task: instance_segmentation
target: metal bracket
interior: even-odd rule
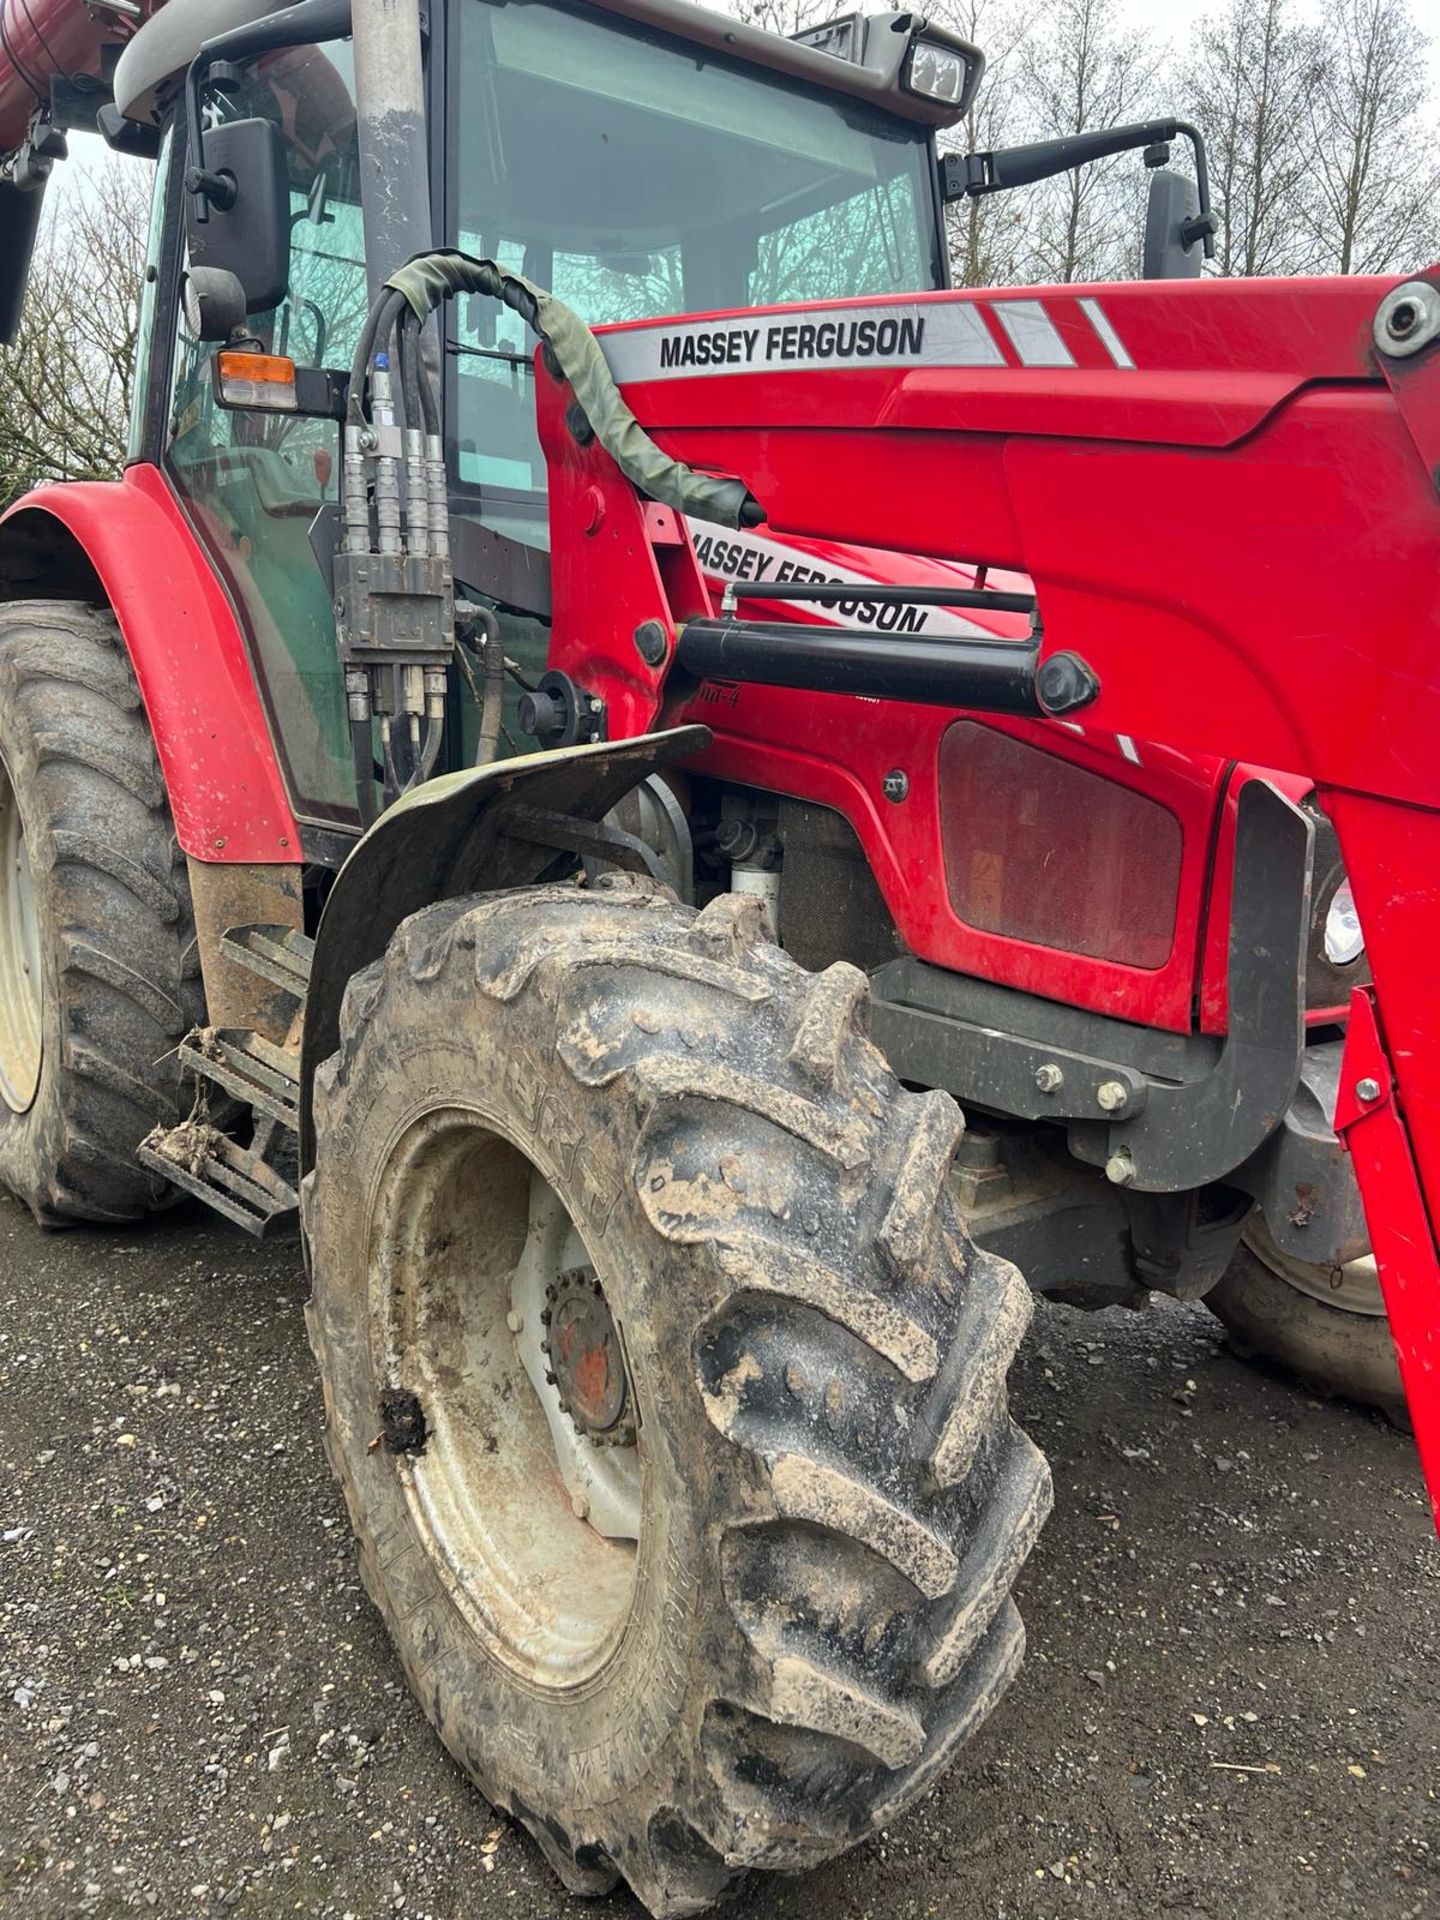
[[[597,856],[604,862],[663,881],[668,877],[658,854],[638,837],[603,821],[592,821],[527,806],[517,806],[506,813],[506,837],[534,846],[573,853],[578,857]]]
[[[1176,1191],[1221,1180],[1255,1152],[1281,1123],[1297,1087],[1304,1040],[1304,963],[1310,930],[1314,827],[1309,817],[1267,782],[1248,781],[1239,794],[1229,949],[1227,1034],[1214,1066],[1203,1078],[1180,1085],[1152,1084],[1146,1110],[1133,1119],[1123,1114],[1107,1125],[1076,1125],[1069,1134],[1072,1151],[1128,1184],[1148,1191]]]
[[[1304,961],[1310,930],[1314,826],[1309,817],[1263,780],[1248,781],[1238,801],[1229,969],[1229,1029],[1218,1050],[1182,1036],[1163,1036],[1046,1002],[1011,994],[1008,1017],[954,1017],[944,1008],[946,976],[912,961],[897,961],[875,976],[872,1032],[902,1077],[945,1087],[964,1102],[1029,1119],[1067,1119],[1070,1150],[1081,1160],[1104,1168],[1117,1184],[1152,1192],[1177,1192],[1222,1180],[1252,1155],[1282,1122],[1297,1086],[1304,1042]],[[929,983],[927,1009],[904,1004],[919,976]],[[1032,1018],[1028,1034],[1016,1023]]]

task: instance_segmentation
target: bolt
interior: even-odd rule
[[[1380,1098],[1382,1090],[1379,1082],[1371,1077],[1366,1077],[1359,1080],[1356,1084],[1355,1091],[1358,1098],[1363,1102],[1372,1103]]]
[[[658,667],[664,662],[667,651],[667,639],[664,627],[660,621],[652,619],[641,623],[634,631],[634,642],[642,660],[647,666]]]
[[[507,1328],[514,1335],[518,1335],[523,1329],[523,1318],[518,1312],[511,1310],[506,1317]]]
[[[373,428],[366,427],[361,429],[357,436],[357,443],[362,452],[374,452],[379,446],[379,436]]]
[[[1057,1093],[1064,1084],[1064,1075],[1062,1069],[1054,1062],[1046,1062],[1036,1069],[1034,1076],[1035,1085],[1039,1091],[1047,1095]]]
[[[1411,281],[1393,290],[1382,302],[1375,316],[1374,337],[1380,351],[1398,357],[1407,357],[1417,353],[1434,341],[1440,332],[1440,290],[1427,281]]]
[[[578,1492],[572,1494],[572,1511],[577,1519],[583,1521],[587,1520],[590,1510],[588,1498],[584,1493]]]
[[[1097,1103],[1103,1111],[1114,1112],[1124,1107],[1129,1096],[1127,1087],[1119,1080],[1108,1080],[1100,1083],[1096,1093]]]
[[[1127,1185],[1134,1179],[1136,1170],[1129,1148],[1121,1148],[1107,1159],[1105,1167],[1106,1178],[1113,1184],[1121,1186]]]
[[[909,790],[908,776],[901,770],[895,769],[886,773],[882,781],[882,791],[885,797],[893,803],[901,803],[907,798]]]

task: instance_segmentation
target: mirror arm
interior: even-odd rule
[[[1215,220],[1211,209],[1208,164],[1203,137],[1193,124],[1173,117],[1065,136],[1018,147],[964,154],[948,153],[941,157],[941,189],[946,202],[1027,186],[1108,157],[1142,148],[1165,147],[1178,136],[1186,137],[1193,149],[1200,212],[1186,226],[1187,245],[1202,238],[1206,258],[1214,258]]]
[[[1197,238],[1202,240],[1205,259],[1215,258],[1215,238],[1217,223],[1212,210],[1207,154],[1203,136],[1197,127],[1187,121],[1175,121],[1176,132],[1189,140],[1193,151],[1199,212],[1185,223],[1182,233],[1186,246],[1192,245]]]

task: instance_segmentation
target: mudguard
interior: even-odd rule
[[[0,521],[0,598],[65,597],[108,601],[118,620],[145,704],[179,842],[186,854],[205,862],[287,864],[301,861],[300,842],[235,612],[159,470],[136,464],[117,482],[73,482],[42,487],[22,497]]]
[[[483,768],[459,771],[428,782],[390,808],[360,840],[335,879],[317,932],[302,1037],[299,1140],[302,1172],[315,1162],[311,1093],[315,1070],[338,1047],[340,1010],[347,983],[355,972],[382,956],[395,930],[409,915],[445,899],[533,884],[550,873],[567,841],[544,828],[542,819],[599,822],[635,787],[661,767],[694,757],[711,743],[708,728],[687,726],[656,734],[504,760]]]

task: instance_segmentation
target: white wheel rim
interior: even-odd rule
[[[40,927],[24,829],[16,794],[6,766],[0,759],[0,1100],[16,1114],[29,1110],[38,1089],[42,1059],[43,982]]]
[[[1346,1263],[1319,1264],[1298,1260],[1280,1251],[1258,1212],[1244,1231],[1245,1243],[1268,1270],[1303,1294],[1335,1310],[1372,1318],[1385,1316],[1385,1306],[1374,1255],[1366,1255]]]
[[[542,1691],[582,1686],[608,1664],[624,1638],[635,1598],[642,1529],[644,1461],[641,1445],[600,1447],[577,1431],[548,1380],[540,1317],[550,1285],[569,1268],[594,1263],[545,1173],[478,1113],[453,1107],[427,1113],[398,1139],[377,1188],[369,1230],[371,1298],[386,1381],[417,1395],[428,1426],[424,1451],[396,1459],[413,1522],[442,1584],[492,1656]]]

